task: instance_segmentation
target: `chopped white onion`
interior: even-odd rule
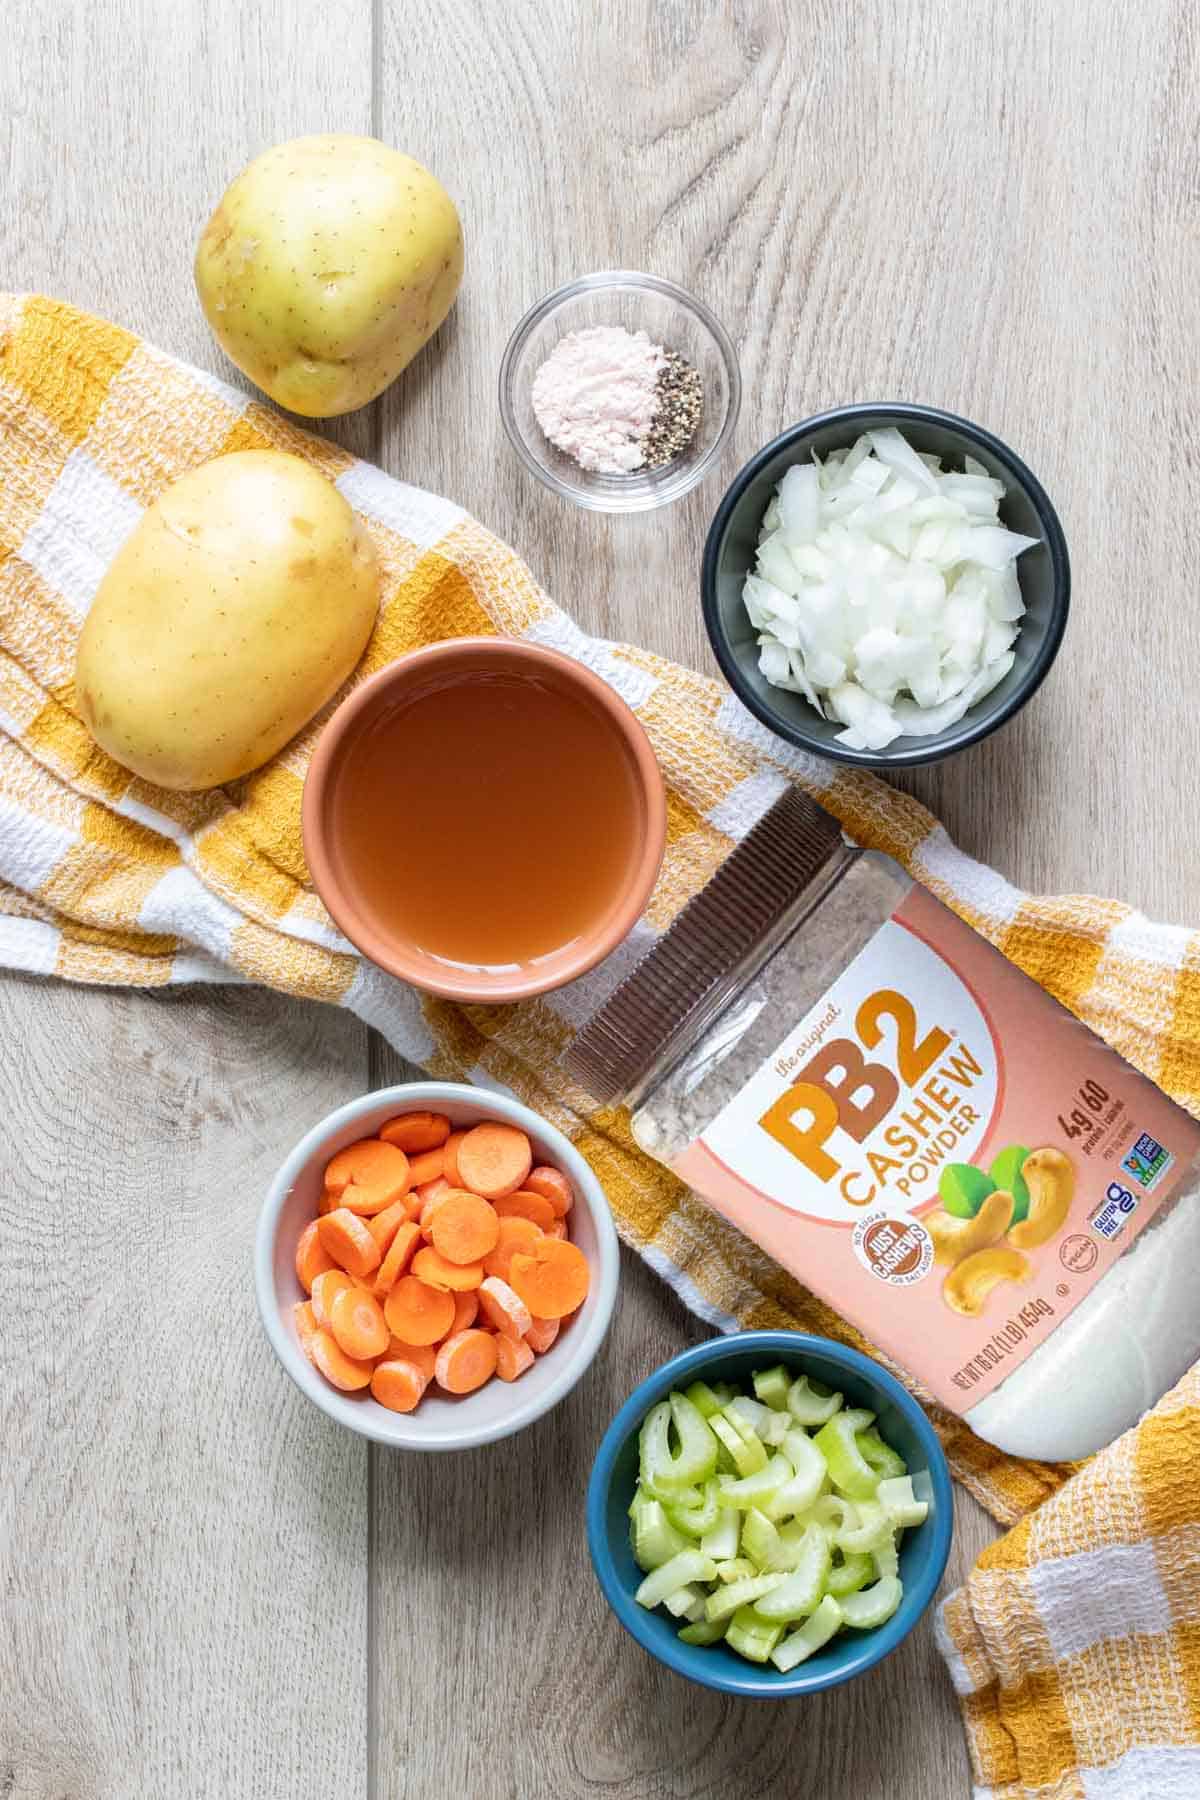
[[[949,728],[1008,674],[1024,609],[1014,559],[1039,540],[1010,531],[999,520],[1004,485],[968,456],[962,472],[942,470],[939,458],[918,452],[892,427],[864,434],[852,447],[787,469],[762,519],[755,572],[747,576],[742,597],[760,644],[760,670],[769,684],[801,694],[817,712],[844,725],[837,739],[856,749],[881,750],[901,735],[924,736]]]

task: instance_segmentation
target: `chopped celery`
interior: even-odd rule
[[[721,1508],[716,1476],[710,1476],[704,1485],[700,1504],[694,1506],[666,1503],[666,1511],[669,1520],[677,1529],[692,1537],[701,1537],[716,1525]]]
[[[739,1609],[730,1621],[726,1633],[726,1640],[730,1647],[749,1660],[762,1663],[767,1662],[783,1634],[783,1624],[765,1619],[750,1605]]]
[[[899,1572],[898,1550],[894,1534],[890,1534],[887,1538],[882,1538],[870,1553],[876,1574],[881,1578],[898,1576]]]
[[[843,1531],[855,1528],[859,1522],[859,1514],[857,1506],[843,1496],[829,1493],[820,1495],[802,1518],[806,1522],[820,1523],[836,1540]]]
[[[917,1499],[903,1459],[876,1430],[872,1411],[843,1405],[843,1397],[779,1365],[753,1372],[753,1397],[725,1383],[696,1381],[683,1393],[675,1391],[646,1414],[639,1436],[639,1478],[628,1510],[633,1554],[644,1575],[635,1598],[649,1609],[661,1606],[678,1622],[680,1640],[697,1646],[727,1641],[731,1649],[755,1663],[773,1662],[784,1673],[821,1648],[843,1626],[866,1631],[890,1617],[902,1597],[898,1545],[902,1531],[925,1520],[929,1504]]]
[[[915,1497],[911,1477],[906,1476],[881,1480],[877,1493],[877,1497],[894,1526],[904,1528],[914,1527],[924,1522],[928,1512],[928,1503]]]
[[[741,1516],[737,1508],[721,1507],[715,1525],[701,1537],[700,1547],[702,1552],[717,1562],[728,1561],[738,1554]]]
[[[640,1465],[642,1482],[657,1496],[679,1495],[716,1471],[717,1444],[703,1416],[684,1395],[672,1392],[667,1400],[652,1408],[642,1426],[640,1437]],[[678,1452],[671,1449],[670,1432],[672,1424],[678,1439]]]
[[[681,1587],[695,1581],[709,1582],[716,1578],[716,1565],[697,1549],[691,1548],[678,1554],[646,1576],[635,1593],[635,1600],[643,1606],[652,1609]]]
[[[738,1396],[723,1409],[724,1415],[744,1437],[748,1431],[762,1438],[764,1430],[769,1426],[772,1415],[769,1407],[745,1396]]]
[[[786,1566],[780,1559],[784,1551],[783,1542],[774,1524],[758,1508],[752,1508],[746,1513],[741,1535],[741,1550],[760,1572],[782,1569]]]
[[[872,1628],[882,1623],[896,1611],[902,1596],[901,1581],[895,1576],[885,1576],[872,1585],[847,1596],[840,1602],[845,1623],[858,1629]]]
[[[835,1547],[832,1533],[809,1513],[778,1527],[780,1546],[774,1568],[785,1571],[794,1570],[804,1558],[808,1531],[815,1528],[824,1537],[831,1554]]]
[[[810,1618],[797,1630],[784,1639],[771,1654],[771,1660],[781,1672],[786,1673],[813,1654],[834,1636],[842,1625],[842,1612],[838,1601],[827,1594]]]
[[[651,1475],[643,1471],[641,1477],[641,1485],[649,1497],[669,1505],[682,1505],[686,1507],[701,1505],[703,1498],[702,1489],[698,1486],[679,1488],[673,1487],[670,1482],[660,1483]]]
[[[907,1472],[907,1467],[902,1457],[882,1440],[874,1427],[857,1433],[855,1441],[860,1454],[879,1479],[903,1477]]]
[[[787,1409],[796,1422],[805,1426],[820,1426],[835,1414],[842,1405],[843,1396],[839,1393],[828,1390],[820,1383],[811,1382],[807,1376],[802,1375],[790,1384],[787,1397]]]
[[[759,1439],[752,1434],[745,1438],[726,1417],[717,1414],[709,1423],[709,1428],[730,1456],[739,1476],[746,1477],[761,1470],[767,1463],[767,1452]]]
[[[803,1430],[793,1427],[786,1432],[781,1452],[791,1466],[792,1476],[777,1493],[765,1509],[769,1518],[776,1523],[806,1510],[817,1500],[827,1476],[826,1463],[815,1443]]]
[[[729,1584],[710,1596],[706,1606],[706,1617],[713,1622],[730,1617],[743,1606],[753,1604],[786,1579],[782,1574],[764,1574]]]
[[[825,1460],[835,1489],[856,1501],[871,1499],[876,1491],[879,1478],[860,1453],[856,1440],[857,1432],[865,1428],[855,1423],[856,1419],[866,1416],[868,1423],[872,1415],[846,1410],[833,1416],[817,1433],[812,1441]]]
[[[718,1458],[716,1471],[718,1475],[738,1474],[739,1470],[729,1449],[720,1432],[716,1429],[718,1425],[731,1434],[735,1440],[738,1436],[718,1414],[708,1421],[718,1440]],[[738,1440],[740,1448],[742,1442]]]
[[[688,1485],[702,1481],[715,1472],[717,1446],[706,1420],[696,1407],[681,1393],[672,1393],[669,1397],[672,1419],[680,1444],[680,1451],[675,1463],[686,1465],[686,1475],[678,1466],[672,1472]]]
[[[799,1551],[795,1568],[780,1585],[764,1596],[758,1604],[764,1618],[786,1620],[806,1617],[815,1611],[821,1599],[831,1567],[831,1555],[829,1543],[818,1526],[810,1526]]]
[[[693,1583],[688,1583],[678,1589],[664,1600],[663,1604],[668,1613],[675,1617],[683,1617],[688,1623],[703,1617],[707,1594],[704,1589]]]
[[[717,1643],[725,1636],[726,1626],[724,1622],[713,1623],[705,1618],[689,1624],[678,1633],[680,1641],[697,1646],[708,1646]]]
[[[685,1396],[696,1408],[706,1420],[721,1410],[722,1401],[708,1384],[698,1380],[690,1385],[685,1391]]]
[[[643,1571],[650,1572],[666,1563],[673,1557],[692,1547],[671,1522],[662,1504],[654,1500],[646,1500],[632,1520],[631,1541],[635,1561]]]
[[[752,1379],[756,1398],[774,1411],[782,1411],[786,1409],[791,1382],[788,1371],[780,1364],[768,1369],[754,1372]]]
[[[781,1446],[791,1425],[790,1416],[785,1412],[772,1410],[767,1424],[761,1433],[762,1441],[770,1447],[776,1448]]]
[[[744,1508],[759,1506],[772,1499],[783,1486],[795,1478],[792,1466],[784,1455],[776,1452],[765,1466],[754,1473],[740,1479],[725,1477],[717,1478],[722,1505]]]
[[[872,1556],[861,1552],[844,1555],[842,1562],[832,1567],[826,1581],[826,1591],[837,1599],[855,1592],[874,1579],[876,1572]]]
[[[857,1507],[858,1522],[854,1527],[846,1526],[836,1536],[836,1544],[845,1552],[872,1552],[880,1543],[891,1539],[893,1530],[891,1522],[881,1506],[876,1501],[860,1501]]]

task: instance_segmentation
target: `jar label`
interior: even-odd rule
[[[1168,1197],[1200,1148],[1200,1126],[933,897],[916,886],[828,990],[672,1166],[685,1181],[958,1412],[980,1401],[1044,1340],[1116,1261]]]

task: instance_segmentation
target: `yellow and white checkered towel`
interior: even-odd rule
[[[790,780],[820,798],[859,842],[887,851],[1169,1093],[1200,1114],[1200,936],[1155,925],[1120,903],[1077,897],[1034,899],[963,855],[921,805],[865,773],[839,771],[776,741],[719,684],[636,649],[587,638],[547,598],[522,562],[454,504],[400,483],[118,328],[50,299],[0,295],[0,965],[96,983],[146,985],[193,981],[253,981],[348,1007],[436,1075],[503,1084],[567,1130],[602,1178],[623,1236],[714,1327],[798,1326],[861,1343],[856,1333],[634,1147],[621,1112],[587,1113],[559,1067],[574,1030]],[[197,463],[232,450],[270,446],[304,455],[332,479],[369,525],[385,575],[381,615],[355,681],[416,644],[464,633],[502,632],[556,646],[601,672],[637,711],[653,742],[670,791],[664,871],[644,919],[623,951],[567,990],[518,1007],[460,1007],[416,994],[361,959],[334,928],[308,883],[298,820],[306,760],[332,705],[262,771],[202,796],[167,793],[132,777],[92,744],[73,707],[74,638],[111,557],[162,488]],[[1019,1578],[1001,1548],[946,1619],[970,1682],[973,1719],[996,1696],[991,1730],[975,1729],[982,1781],[1020,1781],[1024,1734],[1043,1730],[1040,1679],[981,1619],[1002,1614],[1023,1642]],[[1013,1460],[979,1442],[959,1421],[934,1413],[956,1475],[1004,1522],[1055,1499],[1024,1531],[1039,1576],[1060,1556],[1098,1553],[1099,1500],[1090,1511],[1073,1497],[1097,1477]],[[1156,1481],[1153,1450],[1161,1426],[1200,1445],[1195,1414],[1159,1412],[1120,1456],[1142,1464],[1142,1493]],[[1114,1685],[1133,1742],[1164,1742],[1165,1717]],[[1187,1604],[1179,1557],[1159,1561],[1158,1617]],[[1139,1568],[1155,1560],[1146,1513],[1131,1512],[1108,1529],[1128,1531]],[[1043,1664],[1072,1647],[1066,1614],[1036,1640]],[[1161,1659],[1145,1664],[1147,1687],[1184,1682],[1163,1641]],[[1193,1640],[1190,1742],[1196,1743],[1200,1708]],[[1046,1792],[1116,1795],[1126,1787],[1075,1784]],[[1050,1586],[1038,1598],[1044,1620],[1062,1610]],[[994,1754],[1005,1730],[1019,1747],[1000,1763]],[[1058,1536],[1036,1536],[1041,1518],[1065,1521]],[[999,1705],[1017,1680],[1022,1704]]]
[[[1197,1497],[1197,1462],[1200,1451],[1200,1368],[1194,1368],[1140,1425],[1090,1461],[1048,1501],[982,1554],[965,1587],[943,1603],[938,1638],[962,1704],[980,1800],[1013,1800],[1029,1794],[1048,1800],[1195,1800],[1200,1794],[1200,1502]]]

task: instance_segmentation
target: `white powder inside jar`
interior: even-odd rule
[[[658,378],[666,360],[663,348],[652,343],[645,331],[631,333],[620,327],[594,326],[565,335],[536,372],[531,391],[533,410],[545,437],[587,471],[605,474],[630,473],[644,466],[645,442],[658,402]]]

